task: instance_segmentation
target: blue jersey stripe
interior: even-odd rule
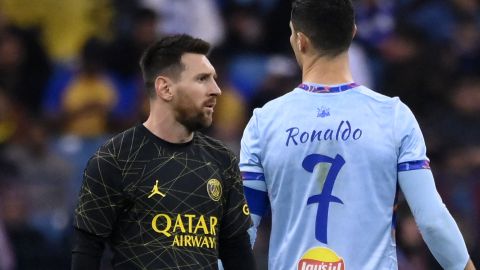
[[[264,181],[265,181],[265,178],[263,173],[245,172],[241,172],[242,179],[245,181],[251,180]]]
[[[268,206],[268,197],[267,192],[261,191],[244,186],[244,191],[247,202],[251,213],[256,215],[263,216]]]
[[[401,163],[397,165],[397,171],[408,171],[422,169],[430,169],[430,164],[428,160],[420,160],[416,161],[413,161]]]

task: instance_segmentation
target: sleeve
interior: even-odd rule
[[[396,137],[398,144],[398,162],[397,167],[399,184],[402,191],[412,212],[423,238],[433,255],[444,269],[464,269],[469,257],[463,238],[455,221],[443,203],[436,189],[426,152],[425,142],[419,126],[411,110],[404,104],[399,101],[397,109],[395,121],[395,127]]]
[[[225,210],[221,222],[219,242],[219,255],[226,270],[233,269],[252,269],[253,255],[251,247],[249,243],[247,231],[251,226],[251,220],[248,207],[245,198],[239,171],[238,166],[238,161],[234,154],[230,152],[230,163],[225,171],[224,175],[226,182]],[[239,262],[238,258],[240,254],[245,257]]]
[[[241,141],[240,162],[239,166],[241,171],[245,194],[252,218],[254,226],[249,229],[249,231],[252,247],[255,241],[257,228],[260,224],[262,216],[264,215],[269,205],[268,193],[261,161],[261,140],[259,135],[257,119],[257,111],[255,110],[253,115],[246,127]]]
[[[422,132],[415,117],[409,108],[401,102],[398,102],[394,122],[395,139],[397,143],[398,155],[398,163],[400,171],[415,169],[421,168],[422,165],[427,164],[429,161],[426,154],[426,147]],[[409,168],[411,164],[414,168]]]
[[[75,211],[74,226],[79,229],[94,235],[106,238],[109,237],[114,228],[114,224],[125,203],[125,198],[122,193],[121,184],[121,170],[113,153],[109,148],[104,146],[100,148],[94,156],[89,161],[84,172],[84,177],[80,193],[77,207]]]
[[[231,238],[225,240],[221,243],[222,247],[219,251],[219,256],[221,260],[221,264],[225,270],[256,270],[256,264],[254,258],[253,251],[250,245],[249,236],[247,232],[243,232],[243,233],[235,237]]]
[[[434,256],[443,268],[449,270],[464,269],[469,257],[465,243],[461,233],[453,218],[442,201],[436,189],[433,176],[430,170],[412,170],[408,171],[400,171],[398,177],[400,186],[403,192],[424,240]]]
[[[251,226],[250,211],[246,202],[239,170],[238,165],[238,160],[233,153],[230,153],[230,161],[224,173],[224,176],[226,180],[226,191],[224,211],[221,226],[221,237],[225,239],[234,237],[247,231]]]
[[[99,269],[105,245],[103,238],[85,232],[78,229],[74,229],[72,256],[71,270],[95,269]]]

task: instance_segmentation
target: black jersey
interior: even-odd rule
[[[75,226],[79,229],[104,238],[109,242],[114,253],[113,265],[119,269],[216,269],[220,239],[233,238],[245,232],[250,227],[251,222],[245,200],[236,156],[220,142],[198,132],[194,136],[192,141],[184,144],[172,144],[158,138],[141,124],[117,135],[101,147],[89,161],[84,174],[84,179],[75,216]]]

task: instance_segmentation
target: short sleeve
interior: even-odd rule
[[[225,179],[228,184],[226,185],[225,204],[224,212],[221,225],[221,238],[231,238],[246,232],[252,225],[249,211],[244,194],[242,182],[238,165],[238,160],[233,153],[230,153],[230,163],[226,169],[224,175]]]
[[[108,237],[114,228],[114,224],[118,215],[123,207],[125,199],[122,195],[121,185],[121,171],[117,162],[111,151],[105,147],[101,147],[96,153],[88,162],[84,173],[82,186],[80,192],[78,204],[75,213],[74,226],[80,229],[95,235],[103,237]]]
[[[254,112],[245,129],[241,140],[240,161],[239,167],[242,172],[246,172],[263,173],[263,168],[261,162],[261,151],[262,151],[257,118],[258,108]]]
[[[417,162],[428,161],[426,153],[426,147],[422,132],[416,119],[411,110],[403,103],[399,102],[397,106],[394,131],[398,149],[398,164],[409,162]]]

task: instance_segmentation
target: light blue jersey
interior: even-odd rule
[[[272,225],[269,252],[269,269],[330,270],[397,269],[396,249],[392,227],[398,172],[429,168],[424,140],[416,119],[408,107],[397,98],[386,97],[365,87],[352,84],[348,85],[324,87],[311,84],[303,84],[291,92],[268,103],[263,108],[255,109],[242,137],[240,167],[243,174],[245,190],[251,213],[255,216],[262,216],[268,202],[272,207]]]

